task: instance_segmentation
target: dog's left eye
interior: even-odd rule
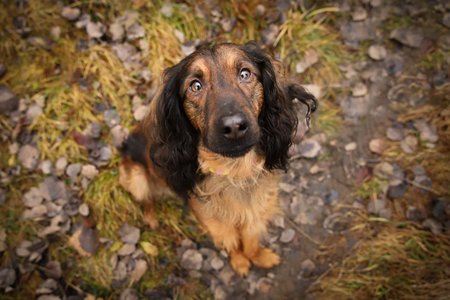
[[[251,71],[249,69],[245,68],[242,68],[240,72],[240,76],[241,80],[247,80],[249,79],[251,75]]]
[[[202,89],[202,85],[198,80],[194,80],[190,85],[190,89],[194,92],[198,92]]]

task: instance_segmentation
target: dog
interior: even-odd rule
[[[308,107],[307,119],[316,108],[317,100],[301,86],[286,80],[280,64],[264,52],[254,42],[243,45],[224,43],[199,49],[165,71],[163,78],[163,84],[150,104],[148,115],[130,134],[121,149],[120,184],[143,205],[145,220],[152,229],[158,226],[153,202],[169,193],[175,194],[186,201],[201,226],[209,233],[216,247],[226,250],[229,255],[232,268],[241,276],[247,275],[252,264],[262,268],[270,268],[280,263],[280,258],[273,250],[260,246],[260,240],[274,216],[281,213],[277,199],[277,190],[280,173],[288,167],[288,152],[298,124],[298,118],[293,106],[294,98],[303,103]]]

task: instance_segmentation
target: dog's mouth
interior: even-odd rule
[[[226,157],[234,158],[238,157],[243,156],[249,152],[253,147],[256,144],[252,144],[250,145],[242,146],[236,149],[229,149],[231,150],[216,152],[219,154]]]

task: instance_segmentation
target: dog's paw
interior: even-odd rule
[[[144,215],[144,219],[146,223],[150,226],[151,229],[157,229],[159,227],[159,223],[154,213],[145,213]]]
[[[252,262],[257,266],[263,268],[270,268],[275,266],[279,264],[281,260],[279,256],[270,249],[268,248],[263,248],[258,254],[257,256],[251,258]]]
[[[238,253],[231,255],[231,257],[230,262],[232,267],[235,271],[237,273],[242,277],[247,276],[248,273],[250,268],[251,264],[247,257],[240,253]]]

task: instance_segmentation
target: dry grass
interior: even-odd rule
[[[317,299],[447,299],[450,292],[450,242],[447,236],[434,234],[421,230],[411,223],[390,221],[359,215],[356,226],[351,230],[364,233],[364,238],[358,242],[343,261],[338,265],[333,267],[313,288],[313,292]]]

